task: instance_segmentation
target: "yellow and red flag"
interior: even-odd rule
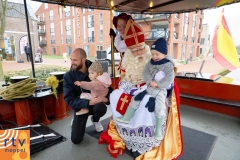
[[[239,67],[240,65],[240,64],[236,48],[232,39],[232,37],[224,16],[224,9],[223,9],[220,16],[218,23],[215,29],[215,33],[212,42],[212,46],[214,58],[224,67],[229,70],[232,71]]]

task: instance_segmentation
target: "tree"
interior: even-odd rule
[[[237,44],[236,49],[239,55],[240,53],[240,45],[238,45]]]
[[[5,1],[1,0],[0,3],[0,49],[4,50],[3,49],[5,48],[4,39],[4,35],[6,23],[6,12],[8,1],[6,0]],[[2,81],[4,76],[3,73],[2,61],[0,58],[0,78]]]

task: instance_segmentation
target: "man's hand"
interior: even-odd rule
[[[91,106],[96,104],[102,102],[102,98],[98,97],[94,97],[90,99],[89,104]]]
[[[81,82],[77,81],[75,81],[74,84],[78,86],[81,86]]]
[[[151,87],[156,88],[158,86],[156,82],[155,81],[151,81],[150,84]]]

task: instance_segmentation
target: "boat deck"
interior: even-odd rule
[[[240,154],[239,150],[240,146],[240,119],[224,115],[217,113],[199,109],[183,105],[182,104],[180,108],[181,116],[181,125],[197,130],[217,136],[216,142],[209,158],[209,160],[235,160],[240,159]],[[70,124],[72,117],[72,111],[70,111],[71,116],[63,120],[56,121],[52,124],[49,125],[49,127],[66,137],[68,140],[59,144],[55,145],[36,154],[31,156],[31,160],[67,160],[97,160],[101,159],[106,160],[113,160],[114,158],[110,156],[106,149],[107,145],[105,144],[97,144],[98,140],[86,134],[82,143],[78,145],[73,144],[70,139],[71,128]],[[119,155],[117,159],[120,160],[132,160],[133,158],[126,154],[122,155]],[[105,119],[111,116],[110,106],[107,113],[101,120]],[[93,125],[92,124],[89,117],[87,124],[87,126]]]

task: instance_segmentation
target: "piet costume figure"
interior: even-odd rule
[[[114,40],[114,45],[117,51],[121,53],[120,54],[121,59],[119,64],[118,67],[119,72],[121,72],[122,60],[127,49],[127,47],[123,38],[126,25],[128,20],[133,18],[129,15],[125,13],[122,13],[117,16],[114,16],[112,21],[115,28],[116,28],[118,32],[117,36],[114,31],[114,30],[111,29],[110,31],[110,35],[114,36],[115,37]]]
[[[142,75],[145,66],[149,61],[151,57],[150,48],[144,43],[144,34],[140,26],[132,20],[128,20],[124,34],[124,39],[128,49],[125,53],[122,63],[122,67],[124,75],[119,85],[119,89],[115,89],[110,96],[110,102],[112,113],[112,117],[109,123],[106,131],[102,133],[99,139],[99,143],[108,143],[108,150],[111,155],[116,158],[119,154],[123,154],[126,147],[133,152],[137,152],[141,154],[135,159],[139,160],[145,159],[168,160],[176,158],[181,154],[182,146],[179,109],[178,110],[179,100],[179,92],[176,84],[174,85],[174,89],[171,95],[170,94],[172,104],[165,119],[163,121],[161,127],[161,132],[164,139],[162,140],[155,139],[156,121],[156,117],[154,112],[149,112],[147,107],[145,107],[148,102],[151,95],[149,94],[144,95],[140,101],[132,107],[136,108],[130,117],[129,123],[123,123],[116,120],[117,117],[121,117],[126,114],[126,110],[130,107],[129,104],[132,98],[146,90],[147,86]]]

